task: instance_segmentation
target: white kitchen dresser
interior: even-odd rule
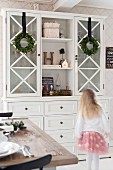
[[[3,106],[4,111],[12,111],[14,117],[28,117],[42,129],[49,134],[56,140],[72,152],[76,154],[78,153],[76,147],[76,141],[74,133],[76,120],[78,112],[80,95],[85,88],[92,88],[99,97],[99,100],[102,104],[106,113],[109,114],[109,100],[104,97],[104,58],[104,21],[105,17],[83,15],[77,14],[53,12],[18,9],[2,9],[1,11],[3,18],[3,31],[4,29],[3,41]],[[24,11],[26,14],[26,30],[32,37],[35,41],[35,48],[30,52],[24,53],[16,49],[13,43],[15,37],[22,32],[22,15]],[[92,24],[91,28],[92,34],[97,40],[99,45],[98,52],[92,56],[86,56],[79,45],[83,38],[88,36],[88,18],[91,17]],[[60,82],[60,88],[64,90],[69,89],[71,92],[71,96],[63,96],[59,95],[57,96],[43,95],[43,90],[42,77],[52,77],[54,80],[54,88],[56,91],[56,81],[59,75]],[[60,24],[59,33],[64,36],[55,38],[51,37],[44,37],[43,32],[43,23],[56,23]],[[59,67],[59,61],[61,60],[62,56],[58,51],[63,48],[65,52],[64,57],[68,63],[68,67]],[[47,52],[48,59],[46,64],[44,64],[44,52]],[[50,55],[53,51],[53,65],[50,65]]]
[[[66,98],[62,98],[62,100],[58,100],[58,98],[53,98],[51,101],[51,98],[46,98],[37,103],[38,97],[37,100],[34,98],[31,103],[30,99],[31,100],[30,98],[26,98],[26,102],[21,99],[16,98],[14,102],[11,98],[8,102],[8,99],[6,103],[4,106],[4,110],[13,111],[13,116],[16,117],[27,117],[34,122],[38,126],[42,129],[47,133],[52,136],[55,140],[61,144],[71,152],[75,154],[79,154],[79,158],[84,156],[80,154],[82,153],[78,153],[76,142],[75,133],[75,124],[76,122],[79,105],[79,98],[67,97],[67,100]],[[100,104],[102,105],[103,109],[108,116],[109,118],[109,100],[101,97],[102,98],[98,99]]]

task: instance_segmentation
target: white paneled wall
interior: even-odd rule
[[[3,36],[2,31],[2,17],[0,17],[0,97],[2,97],[2,93],[3,89],[2,91],[3,87],[2,89],[3,83],[2,85],[3,81],[3,63],[2,50],[2,34]],[[0,98],[0,110],[2,107],[2,101]]]

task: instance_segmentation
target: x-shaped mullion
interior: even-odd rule
[[[16,22],[15,18],[14,21],[20,26],[21,30],[16,34],[12,37],[10,41],[14,41],[13,40],[18,34],[22,32],[22,25],[19,24],[17,20]],[[33,18],[26,26],[26,29],[31,23],[32,25],[32,22],[37,18]],[[14,44],[12,42],[9,43]]]
[[[90,82],[97,90],[99,90],[91,80],[95,77],[94,76],[101,70],[97,70],[89,79],[79,68],[79,72],[85,77],[87,81],[86,82],[79,90],[79,91],[84,87],[86,87],[84,86]]]
[[[14,71],[12,67],[11,69],[17,76],[18,77],[20,78],[21,82],[16,86],[15,87],[11,92],[12,93],[23,83],[25,83],[28,87],[29,85],[29,89],[30,88],[35,92],[37,91],[33,88],[32,87],[31,85],[30,85],[26,82],[27,78],[31,76],[34,72],[36,69],[36,68],[32,70],[34,71],[32,71],[24,78],[22,78],[15,70]]]
[[[22,53],[22,55],[16,60],[15,61],[10,67],[12,67],[22,59],[23,57],[27,59],[26,60],[30,63],[31,63],[31,66],[32,64],[35,68],[36,66],[26,55]],[[20,65],[20,67],[21,67],[21,66]]]

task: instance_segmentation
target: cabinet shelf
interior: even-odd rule
[[[51,70],[51,69],[56,70],[72,70],[72,67],[64,68],[60,67],[60,64],[58,68],[58,65],[51,65],[53,66],[49,65],[42,65],[42,69],[44,70],[44,69],[48,70],[46,69]]]
[[[34,69],[34,67],[13,67],[13,69]]]
[[[68,42],[73,40],[69,38],[48,38],[42,37],[42,41],[45,42]]]

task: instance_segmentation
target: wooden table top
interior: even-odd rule
[[[12,165],[20,163],[30,161],[28,160],[33,160],[48,154],[52,154],[52,159],[51,163],[46,166],[49,167],[54,167],[63,165],[76,164],[78,163],[78,158],[74,155],[72,154],[68,151],[52,138],[42,130],[39,128],[32,122],[28,119],[13,119],[13,121],[18,121],[22,120],[27,128],[25,130],[21,130],[12,136],[9,137],[9,141],[14,142],[20,145],[20,147],[24,145],[26,145],[30,146],[30,150],[34,155],[34,157],[28,158],[24,157],[23,154],[19,153],[16,153],[6,157],[0,159],[0,167],[9,166],[7,165]],[[12,120],[7,120],[10,121]],[[7,122],[6,120],[5,122]]]

